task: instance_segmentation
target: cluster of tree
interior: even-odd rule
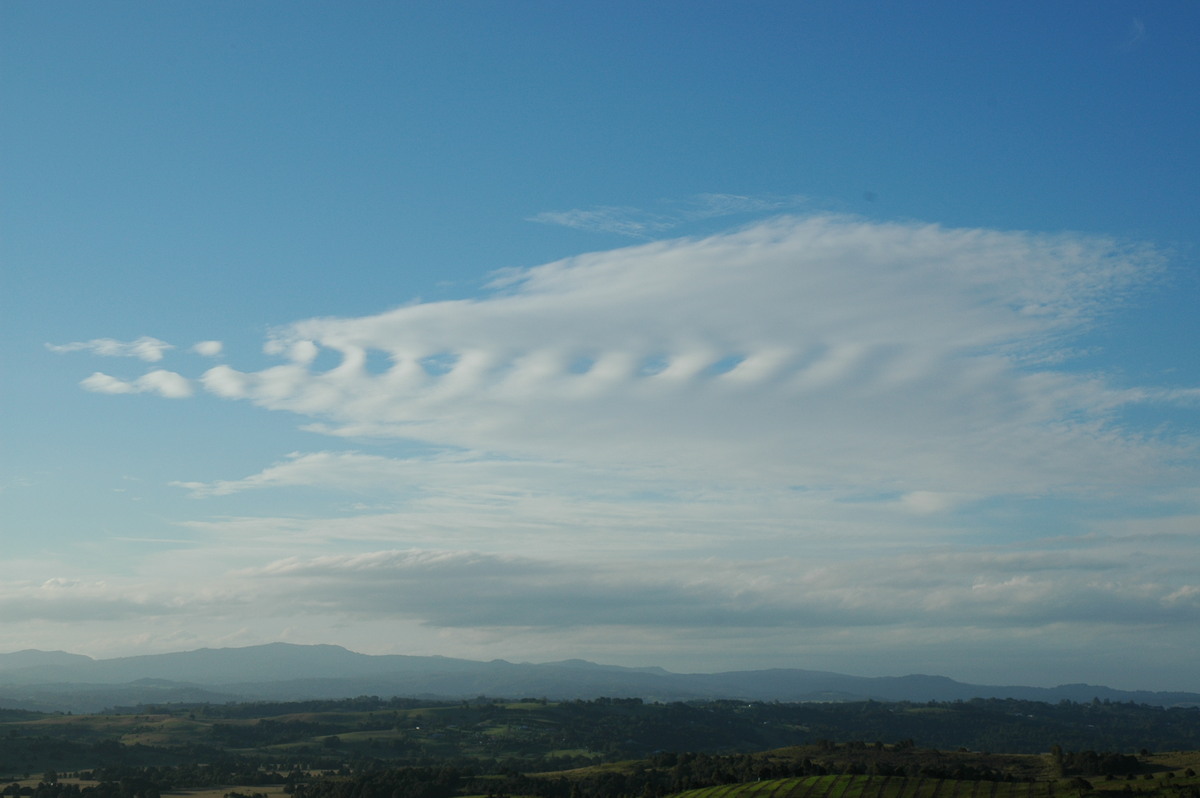
[[[0,708],[0,723],[5,723],[17,721],[34,720],[44,716],[44,714],[36,711],[18,709]]]
[[[1050,751],[1051,761],[1058,775],[1065,776],[1130,775],[1143,771],[1143,765],[1137,756],[1112,752],[1097,752],[1090,750],[1080,752],[1064,751],[1060,745],[1055,744]]]
[[[0,790],[0,795],[15,798],[160,798],[164,792],[181,789],[211,789],[230,784],[247,785],[264,785],[293,784],[310,778],[308,774],[294,772],[286,775],[261,768],[247,762],[231,759],[216,764],[190,764],[174,766],[116,766],[78,772],[79,781],[62,781],[56,771],[47,771],[36,786],[24,786],[15,782]]]
[[[84,715],[51,724],[30,724],[27,718],[0,726],[0,774],[21,774],[49,769],[74,770],[85,767],[169,766],[218,761],[235,755],[248,762],[302,768],[456,766],[485,773],[551,771],[611,761],[644,758],[658,751],[739,753],[816,743],[829,750],[856,745],[894,749],[919,746],[929,749],[1044,753],[1055,743],[1065,750],[1130,752],[1142,749],[1189,750],[1200,737],[1200,708],[1173,709],[1106,702],[1045,704],[1025,701],[992,699],[936,703],[874,702],[792,704],[727,701],[654,703],[618,698],[552,703],[535,700],[509,705],[495,699],[451,702],[363,697],[338,701],[139,708],[145,715],[152,709],[194,721],[169,727],[186,730],[176,745],[125,745],[117,739],[121,725],[91,721]],[[1081,753],[1078,761],[1064,761],[1064,774],[1095,775],[1133,766],[1126,761],[1093,762]],[[861,767],[882,775],[901,771],[881,753]],[[942,763],[930,762],[919,766],[951,774]],[[974,779],[987,776],[981,771],[962,771]]]
[[[139,712],[186,713],[200,719],[264,719],[298,713],[377,713],[372,726],[357,725],[353,730],[390,728],[399,714],[412,709],[434,709],[440,712],[426,716],[427,722],[461,729],[483,721],[520,715],[541,720],[544,734],[525,733],[526,749],[585,748],[603,755],[629,757],[660,749],[693,750],[754,750],[824,738],[835,740],[917,740],[927,746],[1042,754],[1053,742],[1077,750],[1134,750],[1143,746],[1158,750],[1190,748],[1200,735],[1200,708],[1169,708],[1107,701],[1044,703],[1011,699],[978,699],[949,702],[897,702],[797,703],[722,701],[648,703],[636,698],[607,698],[551,704],[539,699],[527,699],[521,710],[509,709],[498,698],[456,702],[361,696],[339,700],[182,706],[140,707]],[[242,748],[344,732],[347,728],[311,727],[292,721],[280,726],[265,725],[265,720],[254,726],[214,724],[214,742],[217,746]]]
[[[389,710],[405,710],[456,706],[462,703],[457,701],[422,699],[398,697],[382,698],[371,694],[341,699],[318,699],[282,702],[277,701],[234,702],[223,704],[153,704],[114,708],[111,712],[117,714],[175,714],[186,713],[195,717],[231,719],[250,719],[302,713],[328,713],[369,712]],[[481,699],[490,704],[494,699]]]
[[[31,798],[161,798],[162,786],[151,779],[140,776],[134,776],[129,778],[113,781],[107,780],[84,786],[74,782],[42,781],[35,787],[24,787],[14,784],[5,789],[4,794],[15,797],[24,796]]]
[[[38,772],[50,770],[69,771],[84,768],[116,768],[124,766],[147,767],[209,761],[222,758],[224,754],[220,747],[192,744],[173,746],[154,746],[139,744],[126,744],[112,737],[91,741],[70,739],[62,736],[36,735],[0,735],[0,774],[29,776]]]
[[[535,774],[506,767],[479,767],[463,762],[392,768],[380,759],[332,766],[317,776],[307,769],[281,773],[236,756],[210,763],[144,767],[116,766],[78,773],[81,778],[95,784],[62,783],[55,772],[48,772],[36,788],[14,784],[1,792],[14,798],[161,798],[167,791],[239,785],[243,788],[280,783],[293,798],[449,798],[460,795],[519,796],[542,798],[657,798],[690,789],[805,776],[851,775],[942,780],[1007,781],[1022,778],[988,765],[1005,761],[1003,756],[921,749],[907,739],[895,745],[859,741],[835,742],[827,739],[797,751],[722,755],[692,752],[658,752],[631,766],[619,768],[595,768],[568,775]],[[1137,757],[1112,753],[1066,752],[1056,745],[1050,756],[1064,774],[1080,773],[1073,785],[1082,794],[1092,789],[1082,776],[1130,772],[1142,767]],[[1194,785],[1179,785],[1176,798],[1200,798],[1188,792]],[[229,793],[226,798],[263,798],[264,794]]]
[[[449,798],[459,794],[460,788],[474,775],[453,767],[408,768],[370,771],[349,777],[323,778],[308,784],[295,785],[291,793],[297,798],[392,798],[399,795],[408,798]]]
[[[963,747],[978,750],[1017,753],[1045,753],[1053,742],[1075,750],[1179,750],[1192,748],[1200,735],[1200,708],[1164,708],[1139,704],[1102,702],[1049,704],[1011,699],[976,699],[967,701],[915,703],[909,702],[869,702],[810,704],[763,704],[742,711],[769,726],[789,723],[806,727],[814,739],[820,737],[836,740],[917,740],[921,746],[948,749]]]
[[[251,724],[214,723],[209,730],[214,744],[222,748],[246,749],[300,741],[326,735],[334,735],[340,731],[345,732],[345,727],[341,724],[294,720],[282,721],[265,718]]]

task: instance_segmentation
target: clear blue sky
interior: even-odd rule
[[[786,666],[879,675],[926,671],[974,681],[1198,690],[1200,650],[1200,259],[1200,6],[1192,2],[930,3],[788,2],[85,3],[13,1],[0,4],[0,327],[5,341],[0,399],[0,528],[7,566],[0,582],[0,650],[63,648],[100,657],[277,641],[341,644],[360,651],[545,661],[570,657],[691,671]]]

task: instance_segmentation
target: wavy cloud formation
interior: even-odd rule
[[[304,320],[276,333],[266,348],[286,362],[255,373],[218,365],[200,377],[204,388],[217,395],[313,418],[312,428],[336,435],[407,439],[441,447],[703,480],[913,494],[912,509],[936,509],[935,497],[1103,488],[1132,482],[1172,484],[1168,447],[1125,434],[1111,422],[1115,411],[1149,394],[1110,387],[1102,378],[1054,369],[1070,338],[1159,266],[1155,252],[1102,239],[871,223],[837,217],[787,218],[711,238],[662,242],[583,256],[506,275],[484,299],[418,304],[364,318]],[[322,371],[313,365],[331,350],[341,362]]]

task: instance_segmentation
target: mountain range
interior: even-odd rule
[[[1048,702],[1105,700],[1165,706],[1200,705],[1199,693],[1130,691],[1084,684],[1045,687],[971,685],[940,676],[860,677],[822,671],[779,669],[709,673],[675,673],[656,667],[636,668],[604,665],[578,660],[533,664],[496,660],[485,662],[433,656],[367,655],[330,645],[274,644],[105,659],[58,651],[29,650],[0,654],[0,708],[71,712],[96,712],[113,707],[157,703],[211,703],[332,699],[365,695],[455,699],[479,697],[542,697],[554,700],[633,696],[655,701],[734,699],[765,701],[950,701],[977,698],[1011,698]]]

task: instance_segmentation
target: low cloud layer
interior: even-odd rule
[[[963,625],[1034,628],[1081,622],[1101,622],[1116,627],[1152,623],[1184,628],[1200,619],[1200,596],[1195,585],[1173,587],[1131,576],[1126,564],[1114,558],[1058,552],[1017,556],[990,551],[952,554],[933,553],[815,566],[793,558],[762,559],[751,563],[681,559],[669,565],[633,560],[586,564],[474,552],[394,551],[284,559],[242,575],[291,580],[290,600],[354,614],[386,616],[404,614],[436,625],[460,627],[566,627],[618,625],[701,629],[715,627],[749,628],[907,626],[940,629]]]

